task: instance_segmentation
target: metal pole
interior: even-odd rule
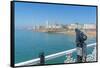
[[[39,58],[40,56],[40,65],[44,65],[45,63],[45,59],[44,52],[41,52]]]
[[[86,42],[87,37],[83,32],[78,29],[75,29],[76,35],[76,41],[77,53],[77,62],[86,62],[86,47],[87,49],[86,45],[85,40]]]

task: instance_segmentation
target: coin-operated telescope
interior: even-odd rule
[[[76,41],[77,53],[77,62],[81,62],[79,63],[84,62],[86,62],[86,58],[87,52],[86,53],[87,49],[85,41],[87,40],[87,36],[81,31],[79,29],[75,29],[76,35]]]

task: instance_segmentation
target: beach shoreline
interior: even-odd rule
[[[83,31],[84,33],[85,34],[90,37],[91,36],[95,37],[96,35],[96,31]],[[57,33],[65,34],[72,35],[76,35],[75,31],[67,31],[65,32],[54,32]]]
[[[56,33],[63,34],[72,35],[76,35],[76,34],[75,30],[71,30],[63,31],[49,31],[42,29],[41,30],[37,30],[34,32],[38,32],[51,33]],[[96,30],[81,30],[83,33],[90,37],[91,36],[96,37]],[[33,29],[32,31],[34,31]]]

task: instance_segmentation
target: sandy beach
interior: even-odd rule
[[[96,31],[86,31],[88,32],[83,31],[88,37],[92,36],[95,37],[96,35]],[[55,33],[59,33],[71,35],[75,35],[76,34],[75,31],[69,31],[65,32],[57,32]]]

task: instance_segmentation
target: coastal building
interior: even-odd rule
[[[35,29],[39,29],[39,25],[36,25],[32,28]]]
[[[82,25],[78,24],[70,24],[66,27],[68,27],[68,29],[75,30],[73,29],[77,28],[81,29],[82,27]]]
[[[96,24],[84,24],[83,29],[92,29],[92,30],[96,29]]]
[[[57,29],[62,28],[62,26],[58,24],[49,24],[49,21],[46,21],[46,26],[44,27],[52,29]]]
[[[74,30],[76,28],[81,29],[94,30],[96,29],[96,25],[94,24],[70,24],[66,27],[68,27],[68,29]]]

